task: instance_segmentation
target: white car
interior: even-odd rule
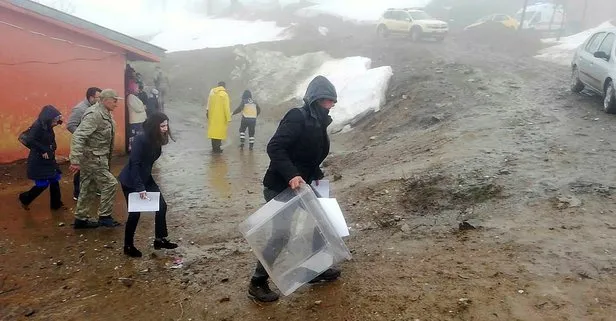
[[[423,38],[432,37],[439,41],[443,41],[449,32],[449,27],[447,23],[443,21],[437,20],[431,17],[424,11],[416,9],[389,9],[382,14],[377,26],[377,34],[382,37],[387,37],[391,34],[402,34],[409,35],[413,41],[418,41]]]
[[[594,33],[576,50],[571,64],[572,72],[571,91],[578,93],[585,89],[598,93],[604,97],[604,111],[612,114],[616,114],[616,28],[609,28],[609,29],[598,31]]]

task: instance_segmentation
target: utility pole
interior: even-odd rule
[[[581,28],[584,29],[586,29],[586,22],[588,6],[588,0],[585,0],[584,2],[584,6],[582,16],[582,24]]]
[[[520,23],[518,30],[519,33],[523,28],[524,30],[524,23],[528,5],[529,0],[524,0],[524,4],[523,9],[521,16]]]

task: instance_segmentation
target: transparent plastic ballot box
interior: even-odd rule
[[[258,210],[239,225],[239,229],[276,286],[285,296],[290,294],[322,273],[333,265],[347,259],[351,259],[351,254],[342,239],[336,231],[313,191],[308,185],[304,185],[295,191],[288,189],[280,194]]]

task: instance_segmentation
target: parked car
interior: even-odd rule
[[[611,28],[601,31],[597,31],[582,44],[575,52],[571,66],[572,72],[571,91],[578,93],[585,89],[596,92],[604,97],[604,111],[612,114],[616,113],[616,28]]]
[[[377,34],[382,37],[387,37],[391,34],[402,34],[409,35],[413,41],[418,41],[423,38],[432,37],[439,41],[443,41],[449,32],[449,27],[447,23],[443,21],[437,20],[431,17],[424,11],[417,9],[401,8],[403,9],[389,9],[383,13],[377,25]]]
[[[492,23],[493,24],[501,24],[506,27],[513,29],[517,29],[520,23],[514,18],[510,16],[503,14],[494,14],[492,15],[481,18],[474,23],[466,27],[465,26],[465,30],[469,30],[477,27]]]

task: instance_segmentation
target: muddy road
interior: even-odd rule
[[[395,72],[384,109],[358,124],[350,133],[332,135],[333,149],[325,170],[330,179],[336,178],[334,193],[341,203],[352,232],[347,242],[354,259],[342,264],[343,276],[339,281],[325,286],[307,286],[273,304],[257,304],[246,298],[246,291],[255,260],[236,225],[263,203],[260,182],[268,161],[264,148],[285,108],[272,108],[258,126],[257,147],[253,153],[237,149],[237,120],[231,125],[223,156],[211,155],[204,128],[202,109],[192,98],[183,103],[178,97],[167,107],[177,141],[166,147],[155,174],[169,205],[168,220],[171,240],[178,240],[180,247],[172,251],[153,251],[153,218],[143,214],[136,236],[136,246],[145,253],[142,259],[129,259],[122,254],[123,228],[75,232],[72,227],[71,181],[65,177],[62,185],[67,211],[50,212],[47,208],[48,196],[39,198],[28,213],[17,207],[17,193],[28,187],[22,164],[2,167],[0,191],[0,320],[432,320],[611,320],[616,313],[615,244],[614,182],[616,161],[612,139],[616,133],[615,118],[602,112],[599,98],[568,93],[568,70],[533,59],[526,50],[453,38],[443,44],[410,44],[405,38],[370,43],[349,39],[331,55],[363,55],[373,58],[376,65],[391,64]],[[126,217],[124,200],[118,192],[115,216],[123,221]],[[122,166],[122,158],[113,166],[116,174]]]

